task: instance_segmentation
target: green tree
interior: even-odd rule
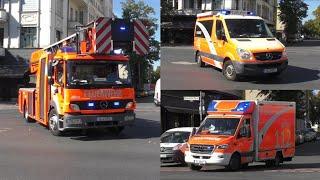
[[[156,82],[160,77],[160,67],[159,65],[155,71],[152,71],[151,76],[151,83],[155,84]]]
[[[130,58],[130,62],[131,68],[133,75],[133,82],[136,89],[141,89],[144,83],[148,81],[148,72],[150,64],[154,63],[154,61],[158,61],[160,59],[159,54],[160,48],[160,44],[154,37],[155,33],[158,28],[157,19],[152,17],[155,13],[154,9],[141,0],[137,1],[133,0],[128,0],[121,2],[122,10],[122,18],[129,20],[139,19],[144,21],[145,25],[146,25],[150,36],[150,49],[149,54],[143,57],[139,56],[134,53],[129,54]]]
[[[302,119],[306,116],[304,116],[307,107],[305,99],[305,92],[300,90],[263,90],[257,95],[263,95],[267,97],[266,100],[275,101],[287,101],[296,102],[296,117]]]
[[[294,35],[299,32],[299,24],[301,24],[303,18],[307,17],[307,15],[308,5],[302,0],[280,0],[279,6],[280,12],[279,16],[281,21],[285,24],[285,28],[284,31],[286,35],[287,38],[293,37],[291,36]]]
[[[172,5],[173,1],[174,0],[161,0],[161,21],[164,22],[170,21],[170,20],[174,14],[174,10]]]
[[[310,36],[316,37],[320,37],[320,6],[318,6],[316,10],[313,11],[313,15],[315,16],[315,19],[312,19],[305,22],[303,27],[304,33]]]

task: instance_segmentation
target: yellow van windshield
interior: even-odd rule
[[[263,20],[257,19],[226,19],[225,21],[231,38],[273,38],[273,36],[271,32],[268,27]]]

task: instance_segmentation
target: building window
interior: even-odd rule
[[[194,0],[190,0],[189,3],[189,7],[190,9],[194,9]]]
[[[178,9],[178,0],[174,0],[174,9]]]
[[[79,14],[79,22],[82,24],[84,24],[84,15],[83,11],[80,11]]]
[[[70,19],[68,20],[73,21],[73,8],[70,8]]]
[[[21,0],[21,6],[22,12],[31,11],[38,11],[39,0]]]
[[[37,47],[37,38],[36,34],[37,28],[35,27],[21,27],[20,38],[20,48],[33,48]]]
[[[60,41],[61,39],[61,31],[56,30],[56,42]]]
[[[75,11],[75,21],[78,21],[78,11]]]
[[[4,28],[0,28],[0,47],[3,47],[4,33]]]

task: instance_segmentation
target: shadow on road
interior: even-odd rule
[[[302,144],[303,145],[296,146],[296,151],[295,156],[320,156],[320,142],[318,141],[314,142],[310,142]]]
[[[242,169],[238,171],[240,172],[247,172],[264,171],[268,171],[273,170],[277,171],[286,170],[290,170],[305,169],[320,168],[320,163],[301,163],[299,164],[283,164],[279,167],[278,168],[274,167],[267,167],[264,165],[263,164],[259,165],[255,165],[249,166],[245,169]],[[225,168],[218,169],[202,170],[202,172],[231,172],[231,171]]]
[[[309,47],[316,46],[320,46],[320,40],[306,40],[302,42],[301,42],[286,44],[286,47]]]
[[[103,140],[130,139],[144,139],[155,138],[160,137],[160,122],[158,121],[149,120],[145,119],[136,119],[135,125],[131,127],[125,127],[125,128],[121,134],[117,135],[115,134],[107,130],[108,129],[103,130],[99,129],[87,131],[88,132],[78,131],[69,132],[64,136],[67,137],[71,137],[69,138],[73,140],[84,141],[99,141]]]
[[[319,75],[320,71],[311,69],[305,68],[289,65],[287,70],[281,74],[277,77],[271,77],[271,78],[267,76],[261,77],[249,77],[245,79],[241,79],[240,81],[244,81],[251,82],[257,84],[287,84],[305,82],[316,80],[319,80]]]

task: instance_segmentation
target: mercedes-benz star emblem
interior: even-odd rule
[[[160,150],[160,152],[165,152],[165,148],[163,147],[161,147]]]
[[[100,102],[100,105],[101,109],[107,109],[108,107],[108,102],[104,101]]]
[[[273,58],[272,53],[266,53],[266,57],[269,61],[270,60]]]

